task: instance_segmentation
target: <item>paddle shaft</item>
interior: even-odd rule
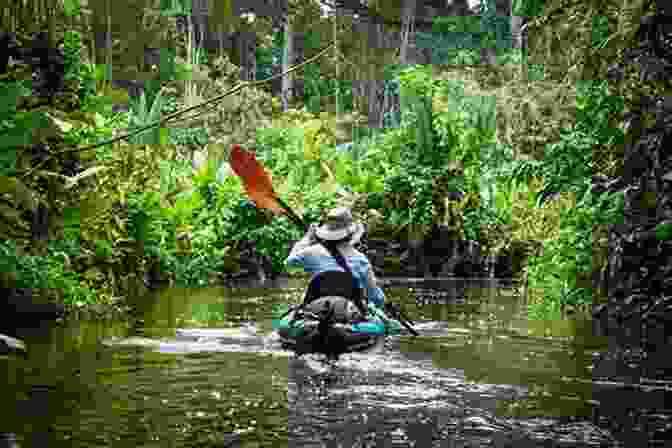
[[[400,310],[393,309],[395,313],[389,313],[392,314],[396,314],[395,318],[414,336],[419,336],[419,333],[413,328],[409,322],[410,320],[405,317]]]
[[[308,227],[302,219],[280,198],[275,195],[275,199],[287,212],[288,217],[296,224],[300,227],[306,232],[308,231]]]
[[[409,331],[413,336],[419,336],[419,333],[412,327],[410,325],[407,321],[402,318],[400,321]]]

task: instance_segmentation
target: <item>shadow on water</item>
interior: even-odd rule
[[[590,321],[529,322],[524,315],[525,303],[509,289],[481,282],[457,282],[437,293],[426,285],[388,286],[387,299],[402,303],[422,335],[389,338],[369,354],[346,354],[334,363],[312,355],[299,358],[280,349],[271,327],[273,305],[299,301],[306,282],[298,281],[279,289],[249,288],[166,289],[135,300],[136,312],[131,322],[101,321],[68,321],[62,326],[24,338],[29,350],[26,358],[0,357],[0,398],[8,411],[0,424],[0,447],[64,447],[121,446],[146,447],[244,446],[249,447],[385,447],[389,446],[446,447],[542,447],[657,446],[652,430],[631,425],[629,433],[614,426],[613,404],[623,399],[645,404],[666,423],[665,387],[650,390],[594,379],[594,353],[604,349],[606,340],[593,335]],[[649,444],[630,445],[633,434],[647,434]]]

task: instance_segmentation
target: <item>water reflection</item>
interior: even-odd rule
[[[461,299],[427,305],[417,303],[408,288],[387,289],[389,299],[402,302],[422,336],[390,338],[371,353],[345,355],[333,364],[316,355],[298,358],[282,350],[271,331],[272,305],[300,300],[302,287],[290,290],[168,289],[136,301],[136,317],[130,322],[80,321],[24,338],[29,350],[26,358],[0,357],[0,396],[9,413],[0,429],[8,435],[0,443],[24,446],[75,447],[108,446],[160,447],[233,446],[313,446],[317,447],[432,446],[619,446],[595,411],[617,395],[621,401],[646,397],[649,407],[665,410],[665,390],[635,390],[624,396],[625,387],[593,382],[591,369],[592,355],[605,343],[591,334],[589,321],[530,323],[522,316],[523,306],[518,298],[490,288],[465,288]]]

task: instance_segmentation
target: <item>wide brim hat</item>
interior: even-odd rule
[[[364,225],[354,221],[351,213],[349,209],[345,207],[341,207],[332,210],[328,213],[322,224],[316,230],[316,235],[320,240],[334,241],[343,240],[350,237],[349,244],[354,244],[359,241],[364,233],[365,229]]]

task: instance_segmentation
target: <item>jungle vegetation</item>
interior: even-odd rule
[[[531,317],[548,319],[570,308],[578,310],[600,299],[590,280],[606,264],[606,226],[622,217],[623,198],[591,193],[592,177],[622,171],[622,145],[628,134],[622,125],[632,80],[608,83],[603,74],[634,36],[639,18],[652,6],[646,1],[629,2],[624,14],[618,1],[534,0],[455,2],[452,10],[431,9],[434,2],[415,0],[352,2],[290,0],[279,15],[233,14],[235,2],[221,2],[209,13],[211,29],[222,31],[218,48],[206,49],[208,38],[187,1],[153,0],[98,0],[22,1],[3,11],[0,21],[21,48],[29,48],[36,32],[48,31],[49,45],[63,56],[63,79],[42,93],[50,102],[37,104],[35,73],[50,74],[59,64],[39,68],[19,59],[9,61],[0,78],[3,102],[0,111],[0,206],[0,258],[5,284],[39,288],[70,306],[116,303],[139,291],[146,272],[158,272],[178,286],[204,286],[237,269],[237,254],[249,239],[280,271],[291,242],[302,235],[285,217],[272,217],[249,205],[238,177],[232,176],[226,160],[232,142],[253,150],[272,174],[276,192],[309,221],[318,219],[321,208],[365,203],[356,211],[372,226],[398,233],[413,222],[428,226],[441,220],[431,194],[438,186],[465,192],[458,206],[465,235],[494,253],[522,245],[528,258],[518,275],[527,277]],[[144,80],[142,95],[130,96],[112,80]],[[148,64],[138,42],[159,50],[159,64]],[[317,55],[317,59],[284,77],[277,74]],[[34,232],[39,217],[49,225],[41,238]],[[347,152],[336,147],[351,141]]]

